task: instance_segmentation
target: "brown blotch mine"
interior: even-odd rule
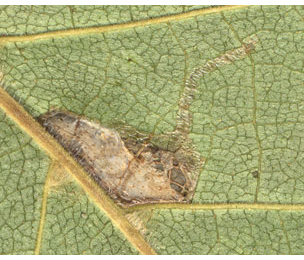
[[[186,156],[182,159],[180,153],[177,158],[176,152],[172,152],[147,143],[129,138],[122,140],[119,134],[114,130],[102,126],[98,124],[67,112],[53,110],[39,117],[38,120],[46,129],[74,158],[103,189],[119,204],[123,206],[131,206],[136,204],[182,202],[189,202],[193,194],[196,180],[192,178],[191,170],[193,169],[193,159]]]

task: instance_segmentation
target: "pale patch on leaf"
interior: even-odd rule
[[[103,127],[96,123],[66,112],[54,110],[41,116],[38,120],[70,153],[97,183],[115,200],[121,205],[129,205],[151,203],[186,202],[190,200],[193,194],[195,185],[195,181],[191,179],[191,169],[193,169],[193,159],[183,158],[183,153],[164,150],[151,144],[142,144],[130,139],[123,142],[116,131]]]

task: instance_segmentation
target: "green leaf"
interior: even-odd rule
[[[139,6],[1,6],[0,11],[0,63],[4,77],[0,94],[0,254],[7,254],[167,254],[304,254],[303,142],[304,118],[304,33],[303,6],[227,6],[223,7]],[[186,93],[185,82],[193,69],[242,46],[252,36],[259,38],[254,50],[241,58],[212,70],[199,79],[194,98],[188,110],[192,118],[188,135],[205,162],[200,173],[192,204],[160,204],[136,206],[122,210],[110,200],[45,132],[33,119],[53,108],[64,109],[96,121],[106,126],[130,126],[137,130],[156,136],[169,133],[176,129],[182,96]]]

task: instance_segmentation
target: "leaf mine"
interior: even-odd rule
[[[230,51],[200,67],[193,69],[185,83],[184,94],[180,104],[180,110],[178,114],[176,131],[171,133],[172,141],[178,144],[173,152],[151,143],[146,143],[141,139],[137,139],[132,136],[122,138],[116,131],[67,112],[54,110],[40,116],[38,120],[59,142],[103,189],[119,204],[123,206],[131,206],[136,204],[182,202],[188,202],[192,199],[202,161],[194,150],[188,137],[192,117],[189,111],[189,107],[193,100],[199,78],[218,67],[242,58],[250,53],[255,47],[258,40],[256,36],[253,36],[239,48]]]
[[[193,160],[181,157],[178,152],[174,152],[160,148],[152,144],[140,142],[133,139],[127,139],[123,142],[120,136],[116,131],[104,127],[98,124],[67,112],[53,110],[39,117],[38,120],[46,129],[49,133],[55,137],[58,141],[103,189],[119,204],[123,206],[129,206],[137,204],[154,203],[185,202],[190,201],[195,185],[195,180],[191,178],[191,171],[193,168]]]

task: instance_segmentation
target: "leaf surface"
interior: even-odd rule
[[[138,6],[82,7],[50,6],[38,7],[2,6],[0,10],[0,59],[4,80],[0,96],[0,254],[136,254],[140,253],[177,254],[304,254],[303,212],[304,208],[303,184],[304,76],[304,32],[303,8],[299,6],[244,6],[222,7]],[[245,57],[218,68],[200,78],[194,98],[189,108],[192,120],[189,136],[205,162],[200,174],[192,204],[162,204],[139,206],[122,210],[88,180],[82,171],[43,131],[33,119],[53,108],[64,109],[96,121],[106,126],[130,126],[136,130],[154,135],[170,133],[175,130],[181,98],[185,92],[185,81],[193,69],[230,51],[239,48],[247,38],[252,36],[259,37],[255,50]]]

